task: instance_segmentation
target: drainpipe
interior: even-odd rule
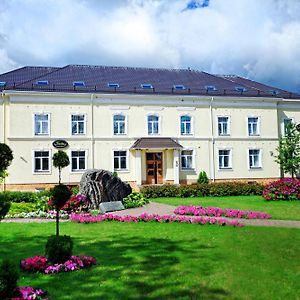
[[[91,125],[91,139],[92,143],[91,148],[91,155],[92,169],[94,169],[94,168],[95,162],[94,164],[95,159],[94,150],[95,145],[94,134],[94,94],[91,94]]]
[[[213,115],[213,105],[214,97],[212,97],[210,103],[210,126],[211,133],[210,131],[211,139],[212,146],[209,148],[213,150],[212,151],[210,154],[210,168],[211,178],[214,183],[215,181],[215,142],[214,133],[214,129],[213,122],[214,124]]]
[[[1,95],[3,106],[3,114],[2,119],[3,119],[2,123],[3,131],[3,143],[7,142],[6,141],[6,107],[5,94],[3,90],[1,94]],[[3,178],[2,185],[2,191],[5,191],[6,187],[5,180],[5,178]]]

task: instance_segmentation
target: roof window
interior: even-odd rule
[[[245,87],[241,86],[237,86],[236,85],[235,90],[242,93],[244,92],[247,92],[247,89]]]
[[[153,89],[153,88],[152,84],[148,83],[143,83],[142,85],[141,83],[141,88],[146,89]]]
[[[45,86],[49,84],[49,81],[47,80],[38,80],[37,82],[36,80],[36,85],[43,86]]]
[[[4,81],[0,81],[0,87],[5,87],[6,86],[6,82]]]
[[[74,87],[84,87],[85,86],[85,82],[83,81],[74,81],[73,84]]]
[[[270,90],[269,93],[273,95],[278,95],[280,92],[277,90]]]
[[[208,85],[204,87],[206,88],[205,89],[208,91],[215,91],[218,89],[213,85]]]
[[[185,90],[186,89],[184,85],[182,85],[178,84],[180,85],[175,85],[172,87],[176,90]]]
[[[110,88],[119,88],[120,87],[119,83],[109,83],[106,85]]]

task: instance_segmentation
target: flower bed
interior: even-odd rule
[[[226,208],[224,209],[216,207],[206,207],[196,206],[180,206],[175,209],[174,213],[177,214],[182,215],[203,216],[225,217],[234,218],[258,219],[270,219],[272,216],[263,212],[251,211],[244,211],[236,209],[230,209]]]
[[[208,224],[212,224],[226,226],[224,225],[231,226],[240,227],[245,226],[237,220],[229,220],[222,218],[199,217],[177,216],[168,215],[162,216],[155,214],[148,214],[144,213],[137,217],[128,215],[126,216],[120,216],[109,214],[94,216],[87,214],[70,214],[70,220],[74,222],[83,223],[94,223],[107,221],[130,222],[150,222],[171,223],[176,222],[181,223],[185,223],[202,224],[200,225]]]
[[[96,265],[96,260],[94,257],[86,256],[73,256],[63,264],[57,264],[51,265],[45,256],[34,256],[21,261],[20,265],[22,270],[30,272],[39,272],[43,273],[48,274],[63,272],[68,272],[77,270]]]
[[[41,299],[39,300],[48,299],[47,293],[41,289],[37,289],[30,286],[25,286],[23,287],[17,287],[15,291],[15,297],[11,298],[11,300],[30,300],[37,299],[35,300]]]
[[[55,219],[56,215],[56,211],[52,210],[54,211],[42,212],[44,211],[39,211],[29,212],[25,213],[25,212],[17,214],[12,214],[14,215],[8,214],[4,217],[7,218],[42,218],[51,219]],[[60,210],[60,218],[63,219],[67,219],[69,218],[69,214],[65,211]]]

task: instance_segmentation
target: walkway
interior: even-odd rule
[[[135,208],[118,211],[111,213],[111,214],[123,216],[125,215],[138,216],[143,213],[151,214],[166,215],[175,215],[174,212],[176,206],[168,205],[154,202],[150,202],[150,203],[142,207]],[[300,228],[300,221],[282,220],[264,220],[250,219],[252,220],[244,219],[239,219],[240,222],[248,226],[262,226],[277,227]],[[19,219],[5,219],[0,222],[17,222],[22,223],[43,222],[52,222],[56,219],[29,219],[21,218]],[[62,221],[68,221],[66,220],[59,220]]]

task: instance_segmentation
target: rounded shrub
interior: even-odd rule
[[[123,201],[122,201],[125,208],[130,208],[139,207],[144,205],[150,202],[149,201],[149,200],[144,197],[143,194],[142,194],[138,192],[132,192],[132,193],[127,196],[128,197],[123,198]]]
[[[68,187],[66,185],[62,184],[58,184],[50,191],[51,193],[51,199],[50,204],[59,209],[61,209],[66,203],[70,198],[72,194]]]
[[[287,201],[294,200],[300,200],[300,180],[291,178],[285,178],[280,180],[274,181],[267,185],[266,186],[264,190],[262,195],[264,199],[269,201],[276,200],[283,200]]]
[[[4,194],[0,194],[0,222],[1,220],[1,219],[5,217],[5,216],[8,212],[10,208],[11,204],[9,200],[2,195]]]
[[[73,242],[70,236],[53,236],[55,235],[48,237],[48,239],[45,248],[45,252],[46,256],[51,263],[63,263],[69,259],[72,255],[73,246]]]
[[[5,258],[0,265],[0,299],[9,299],[13,297],[14,295],[15,290],[17,286],[17,282],[19,277],[19,274],[15,265],[12,261],[6,259]]]

